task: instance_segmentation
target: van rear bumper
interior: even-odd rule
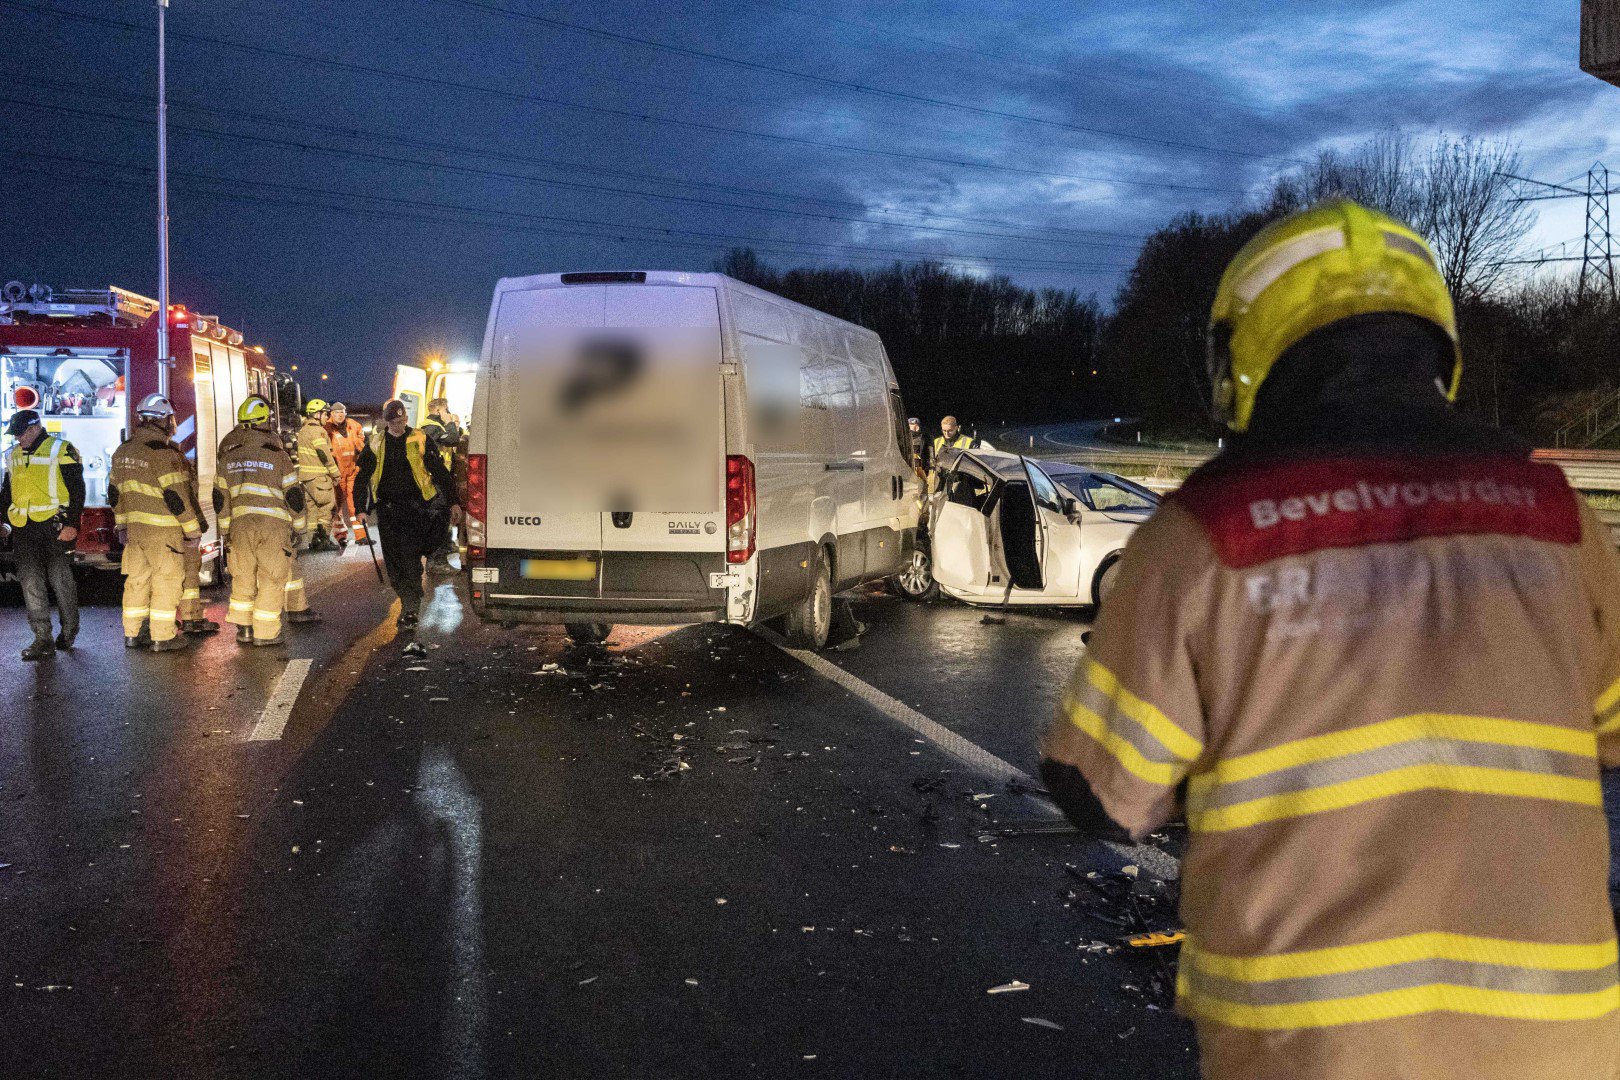
[[[577,600],[540,599],[497,596],[473,601],[475,612],[486,621],[501,623],[561,624],[587,622],[602,622],[620,625],[665,626],[724,621],[726,608],[701,605],[683,601]]]
[[[475,564],[471,589],[474,612],[487,621],[540,623],[605,622],[628,625],[674,625],[725,620],[728,601],[727,589],[709,587],[709,574],[727,569],[724,552],[638,552],[572,553],[490,549],[480,567]],[[596,558],[600,569],[596,579],[576,582],[525,580],[521,569],[525,559]],[[478,568],[498,580],[479,581]]]

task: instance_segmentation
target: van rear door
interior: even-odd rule
[[[602,517],[597,508],[558,500],[557,470],[567,466],[547,456],[547,425],[554,395],[547,386],[556,379],[547,369],[561,364],[559,344],[602,326],[604,286],[570,286],[511,291],[501,294],[490,355],[484,426],[488,466],[486,539],[490,562],[499,571],[499,594],[527,597],[598,597]]]
[[[725,458],[720,322],[717,293],[713,288],[662,285],[631,285],[606,288],[602,342],[632,350],[640,369],[624,377],[615,397],[602,396],[597,421],[615,433],[604,454],[609,504],[601,519],[602,549],[606,552],[722,552],[726,549],[724,496]],[[607,594],[616,591],[609,580]]]

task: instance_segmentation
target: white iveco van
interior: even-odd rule
[[[486,621],[564,623],[577,640],[600,640],[613,624],[756,623],[783,615],[790,638],[816,648],[828,640],[833,593],[897,573],[910,556],[917,524],[918,483],[908,461],[904,406],[880,339],[872,332],[720,275],[648,271],[541,275],[498,282],[478,373],[469,467],[469,568],[473,607]]]

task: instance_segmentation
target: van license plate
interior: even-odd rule
[[[531,580],[590,581],[597,577],[597,563],[590,559],[563,560],[559,559],[523,559],[520,568],[523,578]]]

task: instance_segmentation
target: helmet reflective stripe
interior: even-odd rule
[[[250,425],[269,421],[271,411],[268,402],[262,397],[255,395],[248,398],[243,402],[238,411],[238,422]]]
[[[1234,287],[1234,293],[1246,304],[1252,304],[1264,290],[1290,270],[1307,260],[1328,251],[1342,249],[1348,244],[1342,227],[1331,226],[1310,232],[1283,243],[1263,257]]]
[[[171,402],[161,394],[154,393],[146,396],[139,404],[136,411],[139,416],[146,417],[161,418],[175,415],[175,410]]]
[[[1236,431],[1247,431],[1262,386],[1279,360],[1305,338],[1336,323],[1367,315],[1405,315],[1430,323],[1451,346],[1441,360],[1450,369],[1439,371],[1447,398],[1454,401],[1463,367],[1454,303],[1434,256],[1422,237],[1397,219],[1342,199],[1284,217],[1262,230],[1233,259],[1218,287],[1210,318],[1208,361],[1216,412]]]

